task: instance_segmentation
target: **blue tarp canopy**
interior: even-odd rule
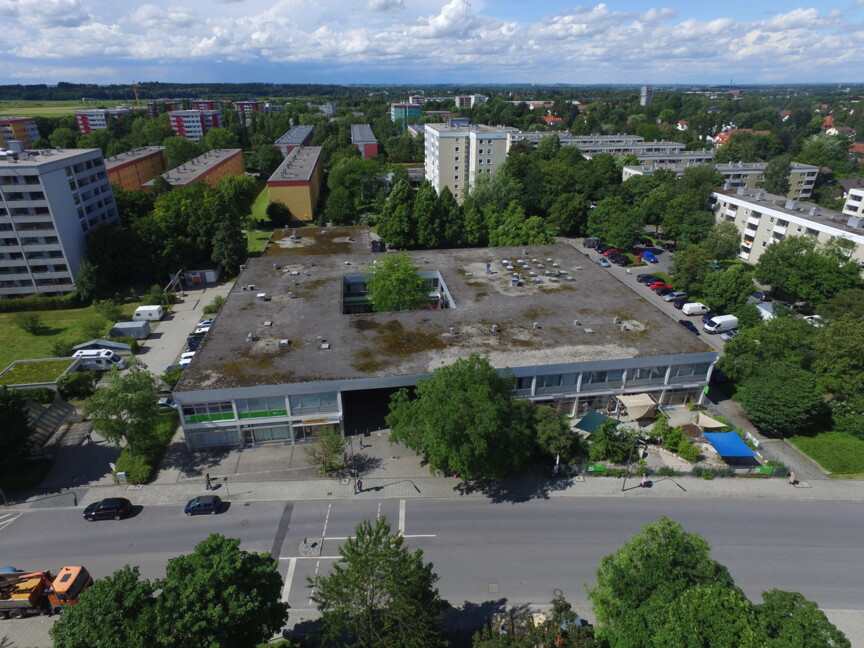
[[[708,440],[721,457],[752,457],[757,456],[757,453],[750,449],[738,435],[739,434],[733,432],[719,433],[713,433],[703,432],[703,436]]]
[[[617,427],[619,421],[595,411],[592,410],[587,413],[576,425],[575,427],[588,433],[589,435],[594,433],[606,420],[615,420]]]

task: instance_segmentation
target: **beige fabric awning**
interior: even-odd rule
[[[723,423],[712,418],[700,412],[698,416],[697,424],[700,428],[704,429],[708,428],[709,429],[724,428],[728,427],[727,424]]]
[[[617,397],[620,403],[626,407],[629,419],[636,420],[649,417],[654,414],[656,407],[656,403],[652,397],[646,393],[643,394],[623,395]]]

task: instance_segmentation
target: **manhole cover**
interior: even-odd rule
[[[495,583],[488,585],[488,589],[489,593],[500,593],[500,588],[499,584]]]

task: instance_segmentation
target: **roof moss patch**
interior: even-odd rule
[[[281,256],[285,254],[310,255],[350,254],[355,252],[358,237],[366,228],[348,227],[340,227],[324,228],[313,226],[303,228],[276,230],[272,236],[270,245],[265,249],[264,256],[276,255]],[[293,233],[295,240],[290,239]]]
[[[55,382],[76,360],[68,358],[61,359],[29,360],[18,361],[9,366],[0,376],[0,385],[17,385],[51,383]]]
[[[389,357],[401,357],[443,349],[447,346],[440,332],[428,332],[432,324],[427,320],[420,320],[419,325],[420,330],[407,330],[399,320],[384,322],[358,318],[352,324],[359,331],[373,334],[363,336],[363,340],[369,345],[355,352],[353,366],[359,370],[358,365],[362,365],[366,371],[381,369],[389,363],[377,359],[382,356]],[[370,365],[374,365],[377,369],[369,369]]]

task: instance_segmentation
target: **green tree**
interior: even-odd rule
[[[94,427],[104,438],[119,447],[121,441],[125,439],[130,450],[137,453],[146,452],[155,441],[155,429],[159,414],[156,379],[148,372],[133,367],[131,371],[122,374],[115,370],[110,372],[104,386],[97,390],[85,403],[85,412],[93,421]]]
[[[737,258],[741,244],[741,237],[737,227],[733,223],[727,222],[719,222],[713,226],[705,239],[701,244],[715,261],[719,260]]]
[[[71,129],[60,127],[51,132],[48,139],[50,140],[52,147],[71,148],[76,148],[79,134]]]
[[[392,431],[391,439],[402,443],[427,457],[431,471],[454,472],[466,480],[501,477],[519,468],[531,453],[532,445],[530,403],[514,399],[513,377],[500,375],[484,357],[474,354],[438,369],[429,378],[418,380],[415,398],[411,400],[404,389],[392,397],[387,422]]]
[[[413,209],[414,193],[408,180],[400,180],[393,188],[384,205],[377,222],[376,230],[379,235],[390,247],[401,248],[409,248],[415,244],[416,232],[416,226],[413,216]]]
[[[174,648],[253,648],[266,641],[282,628],[288,617],[288,604],[280,601],[283,585],[276,561],[267,553],[257,553],[240,550],[240,539],[231,539],[214,533],[198,544],[192,553],[168,559],[165,578],[155,582],[155,590],[162,590],[155,603],[156,623],[149,629],[156,637],[158,645]]]
[[[818,314],[830,321],[848,315],[859,318],[864,318],[864,290],[856,289],[848,289],[838,293],[829,300],[819,305],[817,309]]]
[[[25,332],[31,335],[40,335],[46,328],[40,314],[26,311],[18,311],[13,318],[15,324]]]
[[[786,196],[790,190],[790,185],[789,178],[791,171],[791,165],[792,159],[790,155],[782,155],[771,159],[768,163],[764,173],[764,179],[759,185],[769,193],[780,196]]]
[[[92,586],[83,592],[77,605],[66,607],[61,617],[49,630],[55,648],[113,648],[120,645],[129,648],[147,648],[153,645],[153,628],[155,608],[154,588],[147,579],[141,581],[138,568],[127,565],[108,576],[96,580]]]
[[[704,281],[709,272],[709,264],[710,256],[702,245],[689,244],[676,251],[674,261],[671,270],[671,278],[676,287],[692,294],[700,292]]]
[[[537,406],[534,412],[535,418],[535,428],[539,447],[553,457],[560,457],[561,462],[565,464],[579,452],[579,437],[570,427],[569,420],[565,414],[556,408],[545,406]]]
[[[561,194],[550,207],[547,222],[557,229],[558,234],[564,236],[578,236],[584,234],[586,230],[590,205],[582,196],[573,193]]]
[[[344,448],[344,440],[341,434],[331,426],[325,426],[314,442],[303,446],[304,453],[310,465],[317,467],[320,476],[325,477],[330,476],[340,467]]]
[[[627,459],[631,446],[627,433],[619,428],[618,422],[612,419],[608,419],[602,423],[589,439],[589,456],[592,461],[608,461],[612,463],[624,463]]]
[[[4,385],[0,390],[0,447],[4,448],[0,455],[0,474],[7,474],[17,467],[29,454],[32,444],[32,431],[29,426],[24,398],[14,390],[10,390]]]
[[[428,299],[429,289],[427,282],[419,274],[420,266],[415,266],[412,257],[407,253],[389,254],[367,266],[368,275],[366,281],[367,295],[375,312],[387,312],[419,309]]]
[[[358,214],[354,199],[351,195],[348,190],[340,186],[336,186],[330,193],[326,201],[326,211],[328,220],[334,225],[345,225],[353,223]]]
[[[185,163],[199,156],[203,153],[202,149],[197,143],[180,136],[172,136],[165,139],[163,144],[165,148],[165,152],[168,168],[172,169]]]
[[[747,268],[739,264],[730,267],[726,270],[713,272],[707,275],[702,285],[702,291],[705,303],[714,313],[729,313],[744,304],[748,296],[753,290],[753,281]]]
[[[851,643],[842,632],[833,625],[815,603],[807,600],[799,592],[790,592],[774,589],[763,593],[763,603],[754,606],[757,615],[765,630],[767,640],[762,645],[768,648],[851,648]]]
[[[258,170],[265,178],[273,174],[280,165],[284,159],[278,148],[269,144],[259,146],[254,149],[252,157],[255,165]]]
[[[421,549],[410,553],[401,534],[393,534],[385,516],[373,522],[366,520],[357,525],[354,535],[339,547],[340,558],[334,563],[328,575],[308,579],[312,599],[320,610],[323,637],[329,642],[367,648],[389,648],[393,646],[408,648],[432,648],[445,645],[440,633],[440,623],[448,605],[440,596],[435,585],[439,577],[433,572],[431,563],[424,563]]]
[[[597,571],[597,586],[588,592],[598,623],[596,634],[617,648],[641,648],[654,645],[652,639],[658,619],[663,619],[667,609],[687,590],[698,587],[734,588],[734,583],[726,568],[711,558],[709,545],[700,535],[685,532],[682,526],[664,516],[654,523],[645,524],[640,535],[634,536],[614,553],[603,558]]]
[[[416,194],[413,204],[413,214],[417,230],[416,243],[420,248],[429,249],[440,249],[445,231],[445,227],[440,215],[438,195],[430,182],[424,180]]]
[[[237,219],[231,219],[219,224],[213,239],[213,248],[211,259],[222,266],[229,275],[236,275],[239,271],[239,267],[248,259],[248,243]]]
[[[235,149],[240,148],[240,144],[238,138],[233,132],[226,128],[214,128],[207,132],[203,139],[203,149],[207,151],[217,149]]]
[[[227,175],[217,182],[215,189],[221,196],[230,211],[238,218],[246,218],[251,212],[252,207],[259,193],[259,188],[257,183],[252,177],[244,175]]]
[[[266,214],[270,225],[276,227],[287,226],[293,218],[289,208],[281,202],[277,201],[275,202],[270,202],[266,209]]]
[[[753,424],[767,435],[788,437],[796,434],[812,432],[821,423],[827,412],[824,400],[813,374],[798,367],[784,362],[774,362],[764,366],[739,386],[737,397]]]
[[[815,358],[812,369],[821,375],[824,386],[827,391],[845,396],[864,394],[864,323],[860,318],[849,314],[832,321],[819,330],[814,341]]]

